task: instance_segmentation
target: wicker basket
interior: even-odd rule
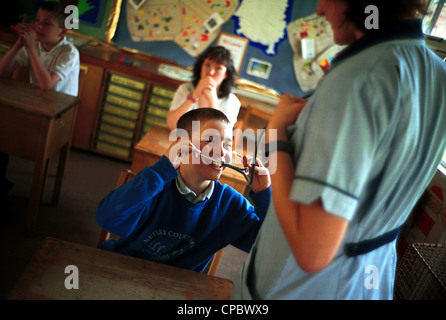
[[[446,246],[437,244],[415,243],[408,248],[399,262],[397,266],[395,280],[394,298],[397,300],[446,300]]]

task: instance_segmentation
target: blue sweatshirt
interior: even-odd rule
[[[266,214],[271,196],[271,188],[249,195],[256,205],[256,209],[239,193],[229,186],[216,181],[211,197],[203,202],[193,203],[178,191],[175,180],[179,173],[164,155],[157,163],[150,167],[146,167],[130,181],[109,193],[99,204],[96,213],[96,220],[101,227],[111,233],[120,236],[118,240],[111,239],[104,242],[100,248],[124,254],[192,270],[202,272],[217,251],[230,244],[246,252],[250,250]]]

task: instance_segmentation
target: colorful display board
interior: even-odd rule
[[[198,55],[212,43],[218,35],[220,30],[221,25],[229,19],[235,11],[239,3],[238,0],[158,0],[148,0],[144,1],[127,1],[127,23],[130,34],[133,41],[173,41],[186,51],[190,55],[194,57]]]

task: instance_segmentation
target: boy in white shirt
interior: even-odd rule
[[[19,35],[18,39],[11,48],[0,61],[0,77],[9,77],[17,68],[29,66],[30,78],[30,83],[37,85],[43,90],[53,90],[76,96],[78,95],[79,63],[79,53],[75,46],[66,40],[65,36],[68,30],[64,26],[66,17],[65,10],[65,6],[57,2],[44,2],[38,10],[35,23],[21,23],[17,25]],[[0,196],[6,194],[14,185],[6,179],[6,171],[8,160],[8,155],[0,152]]]

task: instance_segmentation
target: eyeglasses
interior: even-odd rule
[[[260,135],[258,142],[257,140],[255,144],[255,149],[254,153],[253,162],[251,165],[252,169],[250,175],[249,172],[249,168],[245,167],[243,168],[235,166],[232,165],[223,161],[215,159],[211,157],[204,155],[201,152],[200,155],[201,157],[221,165],[221,166],[229,168],[242,174],[249,185],[252,185],[254,178],[255,169],[257,164],[258,146],[260,140],[261,140],[262,133],[261,137]],[[234,150],[233,153],[238,155]],[[238,156],[242,157],[241,155]]]

